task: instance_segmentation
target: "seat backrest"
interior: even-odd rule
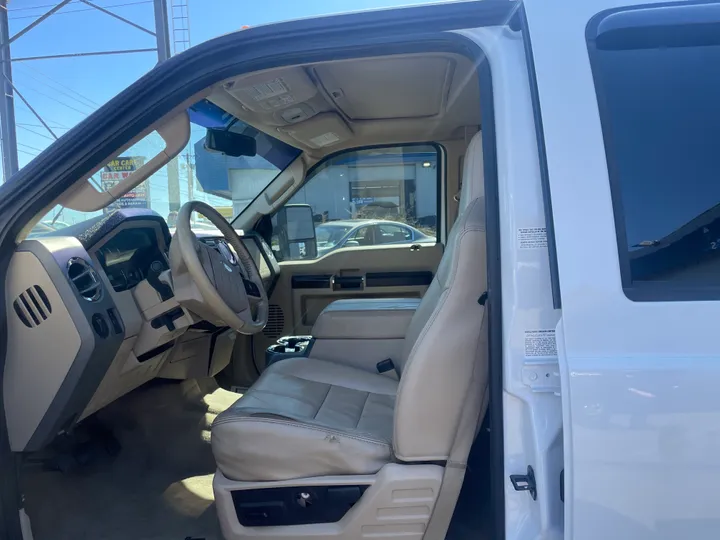
[[[414,315],[406,334],[403,354],[398,363],[400,380],[394,417],[394,451],[397,458],[404,461],[430,461],[447,459],[453,443],[463,406],[471,399],[483,400],[487,382],[487,355],[485,309],[478,300],[487,287],[486,270],[486,240],[483,190],[484,186],[481,133],[477,132],[471,141],[466,152],[458,217],[449,234],[446,248],[435,276]]]

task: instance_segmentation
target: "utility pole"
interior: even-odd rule
[[[2,65],[0,69],[2,96],[0,96],[0,125],[2,140],[2,153],[3,177],[5,182],[19,170],[16,133],[13,88],[12,83],[12,74],[11,57],[9,44],[10,38],[8,21],[7,0],[0,0],[0,47],[0,61]]]
[[[169,31],[168,30],[168,13],[167,0],[154,0],[154,7],[158,57],[158,63],[162,62],[170,58],[171,54]],[[168,193],[168,203],[170,212],[179,211],[181,204],[179,173],[179,164],[176,156],[167,165]]]
[[[155,32],[157,43],[158,63],[162,62],[170,58],[171,54],[168,27],[168,19],[167,0],[154,0]]]
[[[8,0],[0,0],[0,91],[0,134],[2,138],[2,152],[4,181],[8,180],[18,169],[18,156],[14,102],[15,95],[19,98],[53,138],[57,136],[38,112],[14,85],[12,77],[12,62],[25,62],[45,59],[70,58],[104,55],[157,52],[158,62],[166,60],[171,56],[167,0],[153,0],[155,20],[155,28],[154,32],[104,7],[97,5],[91,0],[76,0],[79,2],[156,38],[156,47],[119,50],[82,52],[12,58],[10,46],[14,41],[22,37],[69,4],[73,0],[57,0],[55,5],[40,4],[37,8],[50,7],[46,12],[12,36],[9,32],[8,15]],[[179,179],[176,171],[174,184],[178,185]],[[177,172],[177,161],[174,168]],[[179,201],[179,190],[177,200]]]
[[[190,47],[190,35],[189,12],[188,0],[171,0],[172,45],[174,54],[184,51]],[[187,178],[188,200],[192,200],[194,196],[194,157],[192,144],[189,144],[184,155],[185,161]]]

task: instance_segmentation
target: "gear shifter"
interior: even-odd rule
[[[152,262],[149,269],[148,268],[147,277],[148,282],[156,291],[160,296],[162,301],[166,301],[174,296],[172,289],[169,285],[160,280],[160,276],[164,271],[165,269],[161,262],[156,260]]]

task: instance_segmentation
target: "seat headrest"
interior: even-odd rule
[[[459,205],[459,212],[464,211],[472,201],[480,197],[484,196],[484,172],[483,163],[482,132],[478,131],[472,138],[468,146],[465,154]]]

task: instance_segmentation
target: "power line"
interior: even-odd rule
[[[72,88],[55,79],[38,69],[30,66],[30,65],[26,63],[24,64],[17,64],[26,69],[28,69],[37,73],[48,79],[60,87],[66,89],[75,94],[87,102],[90,106],[97,107],[102,106],[90,98],[85,96]],[[31,75],[28,76],[48,86],[51,86],[49,84]],[[77,98],[58,89],[53,89],[75,99]]]
[[[101,7],[108,8],[113,8],[131,6],[136,5],[153,3],[153,0],[139,0],[141,1],[128,2],[119,4],[107,5]],[[65,11],[61,11],[53,15],[62,15],[81,12],[88,11],[98,11],[92,7],[83,8]],[[7,17],[11,20],[30,19],[35,19],[40,15],[23,15],[25,16]],[[15,9],[9,11],[11,12],[16,11]],[[30,7],[25,9],[31,9]]]
[[[51,137],[51,136],[33,130],[21,124],[16,124],[16,126],[27,131],[36,135],[50,140],[52,141],[56,140]]]
[[[58,103],[85,116],[87,116],[94,111],[89,111],[91,112],[81,110],[60,100],[49,94],[37,89],[30,86],[29,89],[39,94],[44,96],[49,99]],[[89,108],[89,106],[82,103],[78,101],[78,103],[85,106]]]
[[[22,143],[17,142],[18,146],[22,146],[26,148],[40,152],[44,151],[43,150],[36,147],[35,147]]]
[[[35,9],[39,9],[49,7],[53,7],[58,4],[56,3],[52,3],[54,4],[48,4],[40,5],[25,7],[22,8],[18,7],[7,8],[8,12],[22,11],[26,11]],[[75,1],[69,3],[77,3],[80,1],[78,0],[73,0]]]
[[[34,124],[30,123],[20,122],[21,123],[16,123],[16,125],[26,127],[37,127],[41,128],[45,127],[40,124]],[[60,126],[58,125],[52,125],[51,127],[55,129],[60,129],[67,130],[72,129],[72,128]],[[48,124],[57,124],[57,122],[51,121],[52,122],[48,122]]]
[[[15,102],[16,106],[16,110],[24,110],[30,113],[35,118],[35,114],[29,106],[21,100],[20,102]],[[72,129],[59,122],[53,120],[49,120],[45,122],[49,125],[50,123],[54,124],[51,129],[62,129],[67,130]],[[17,104],[22,104],[27,108],[23,109],[17,109]],[[46,130],[47,126],[43,125],[33,125],[36,127],[41,127]],[[34,124],[23,123],[23,125],[32,125]],[[44,117],[42,121],[45,121]]]
[[[82,106],[87,107],[93,110],[100,105],[94,105],[90,104],[67,92],[59,88],[55,88],[46,82],[30,74],[25,74],[39,83],[44,85],[55,92],[66,96],[75,101]]]

